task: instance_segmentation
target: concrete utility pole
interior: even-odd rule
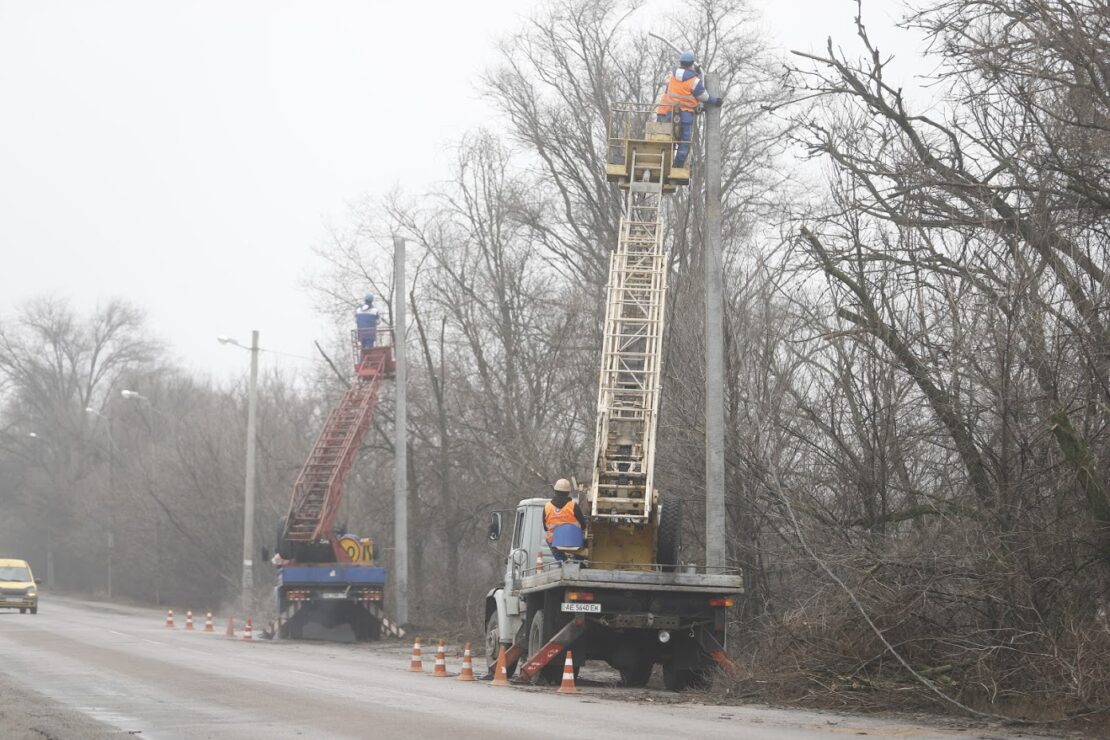
[[[395,297],[394,316],[395,387],[395,528],[394,591],[396,620],[400,625],[408,624],[408,601],[407,594],[408,572],[407,475],[406,349],[405,338],[406,317],[405,240],[394,236],[394,293]]]
[[[724,489],[725,480],[724,457],[725,426],[723,353],[722,218],[721,190],[722,186],[720,108],[709,106],[706,110],[706,149],[705,153],[706,197],[705,283],[706,337],[706,400],[705,419],[706,441],[706,567],[721,573],[726,564],[725,524],[726,520]],[[714,89],[715,77],[706,72],[703,80],[707,89]]]
[[[259,331],[253,330],[250,350],[251,354],[251,363],[249,387],[246,459],[244,516],[242,588],[243,608],[249,607],[253,585],[252,570],[253,566],[254,536],[253,532],[254,518],[256,438],[257,375],[258,373]]]

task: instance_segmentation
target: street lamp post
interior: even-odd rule
[[[56,585],[53,544],[53,537],[48,529],[45,533],[46,557],[46,584],[48,588],[52,588]],[[34,440],[39,443],[44,443],[48,441],[36,432],[32,431],[27,434],[28,438]],[[54,475],[48,470],[46,470],[49,481],[55,481]],[[45,460],[43,464],[45,470],[46,465]]]
[[[86,407],[85,411],[94,415],[104,420],[109,444],[108,465],[108,499],[107,503],[108,525],[107,541],[108,553],[106,566],[107,586],[107,598],[111,601],[113,594],[113,567],[114,545],[114,515],[113,511],[114,491],[114,461],[116,454],[116,448],[111,430],[111,417],[105,415],[91,407]]]
[[[224,336],[218,337],[218,341],[223,344],[230,344],[247,349],[251,352],[250,376],[248,394],[248,413],[245,482],[244,526],[242,558],[242,597],[244,609],[249,605],[253,584],[253,568],[254,536],[253,532],[255,488],[257,380],[259,345],[259,331],[253,330],[251,346],[246,347],[235,340]]]
[[[154,580],[154,593],[156,605],[161,605],[161,586],[163,578],[162,555],[163,545],[162,526],[164,514],[160,509],[155,524],[154,538],[155,540],[156,576]],[[152,404],[149,398],[135,391],[124,389],[120,391],[121,397],[127,400],[141,401],[145,403],[147,408],[168,421],[169,417]]]

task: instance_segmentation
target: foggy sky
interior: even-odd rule
[[[8,318],[17,303],[41,293],[71,298],[82,311],[117,295],[147,309],[153,331],[165,340],[185,367],[224,379],[246,371],[246,354],[215,342],[223,333],[247,342],[251,328],[260,329],[263,347],[311,357],[313,340],[328,333],[302,283],[316,268],[311,248],[325,240],[325,220],[342,222],[347,204],[400,187],[416,193],[447,176],[453,145],[469,128],[498,125],[478,88],[478,75],[497,58],[495,41],[519,27],[538,0],[385,3],[362,0],[294,1],[0,0],[0,319]],[[758,1],[766,26],[783,48],[820,49],[830,33],[850,47],[854,3],[847,0]],[[905,37],[890,31],[890,20],[903,14],[900,2],[865,3],[869,27],[888,45]],[[303,360],[268,354],[264,362],[296,369]],[[682,4],[654,0],[644,12],[662,12]],[[915,52],[887,47],[909,57]]]

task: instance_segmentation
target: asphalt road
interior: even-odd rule
[[[177,630],[163,627],[164,614],[149,610],[47,597],[36,616],[0,610],[0,736],[80,738],[127,732],[143,738],[254,738],[321,737],[350,738],[560,738],[801,738],[847,735],[882,737],[1001,737],[947,726],[929,727],[910,722],[758,707],[724,707],[675,702],[664,692],[637,691],[634,702],[611,687],[582,688],[576,696],[557,695],[554,688],[500,688],[407,672],[407,649],[397,645],[356,645],[230,640],[223,636],[224,621],[218,621],[216,635],[203,632],[183,630],[183,614],[177,614]]]

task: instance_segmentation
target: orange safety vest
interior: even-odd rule
[[[575,515],[576,502],[572,499],[560,509],[556,509],[555,505],[549,501],[545,504],[544,513],[544,523],[548,530],[553,530],[558,526],[566,524],[573,524],[580,527]]]
[[[678,80],[673,69],[668,80],[666,89],[660,100],[657,110],[658,115],[666,115],[672,112],[673,108],[677,107],[682,110],[692,112],[698,108],[698,101],[693,92],[699,81],[699,77],[693,73],[685,80]]]

